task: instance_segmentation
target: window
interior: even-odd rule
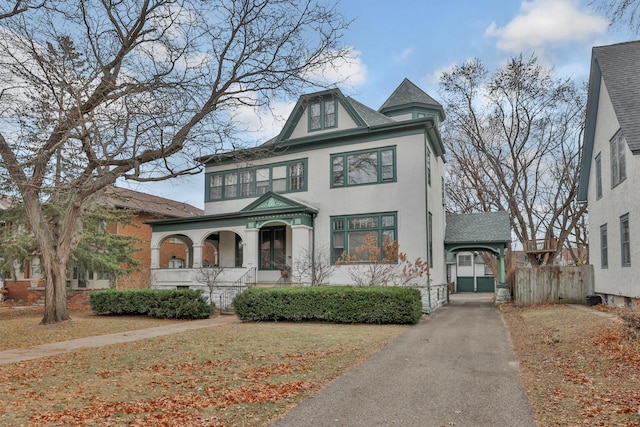
[[[216,175],[211,177],[210,182],[210,200],[217,200],[222,198],[223,190],[223,175]]]
[[[260,230],[260,270],[282,270],[287,267],[286,260],[286,250],[285,246],[286,238],[286,227],[265,227]]]
[[[270,168],[262,168],[256,170],[256,196],[264,194],[268,192],[270,187]]]
[[[601,264],[601,268],[604,269],[608,268],[608,245],[607,228],[607,224],[605,224],[600,226],[600,242]]]
[[[337,127],[337,100],[327,100],[310,104],[309,109],[309,131],[319,130]]]
[[[369,242],[373,241],[374,245],[379,249],[381,257],[384,257],[383,251],[387,244],[395,241],[397,233],[396,212],[384,213],[362,215],[335,217],[331,217],[331,246],[332,262],[334,263],[346,254],[353,256],[357,256],[358,251]],[[362,259],[361,261],[368,261],[368,259]]]
[[[289,174],[290,180],[290,187],[291,191],[298,191],[304,189],[304,179],[305,175],[304,170],[304,162],[299,162],[297,163],[293,163],[289,166],[290,168]]]
[[[332,187],[337,187],[394,182],[396,179],[395,147],[387,147],[379,149],[337,154],[331,156]]]
[[[626,214],[620,217],[620,224],[621,246],[621,258],[623,267],[627,267],[631,265],[630,240],[629,218],[629,214]]]
[[[306,191],[307,185],[307,159],[303,159],[284,163],[260,166],[259,168],[249,168],[206,175],[209,182],[209,192],[207,201],[214,201],[226,199],[260,196],[270,191],[278,193],[302,191]]]
[[[170,259],[168,263],[168,268],[171,269],[183,268],[184,264],[183,260],[173,258],[175,259]]]
[[[459,255],[458,258],[458,266],[463,267],[471,267],[472,265],[472,255],[466,254],[464,255]]]
[[[602,196],[602,187],[601,166],[601,155],[599,152],[598,154],[595,158],[595,163],[596,185],[596,200],[599,200]]]
[[[611,165],[612,189],[626,178],[625,150],[626,146],[626,141],[623,135],[619,132],[610,142],[611,156]]]
[[[238,192],[237,191],[238,178],[238,174],[234,172],[235,173],[226,173],[224,179],[225,183],[224,192],[226,198],[233,198],[237,197]]]
[[[254,184],[254,178],[255,176],[253,171],[245,171],[240,173],[240,197],[246,197],[250,196],[254,194],[253,188]]]

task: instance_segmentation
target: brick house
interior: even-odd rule
[[[104,202],[113,207],[135,211],[134,217],[131,224],[114,223],[107,226],[108,232],[135,236],[140,240],[136,245],[139,250],[133,255],[140,263],[137,271],[116,280],[114,284],[117,288],[146,288],[151,286],[150,266],[151,262],[150,244],[151,240],[151,227],[144,222],[152,220],[189,217],[201,215],[203,211],[191,205],[144,193],[113,186],[105,191]],[[36,255],[22,264],[16,263],[14,271],[5,273],[4,287],[6,291],[5,298],[9,300],[33,302],[43,294],[44,284],[40,272],[40,259]],[[112,283],[108,275],[98,271],[83,271],[69,264],[67,273],[69,288],[74,289],[99,289],[108,288]],[[185,260],[185,246],[179,241],[166,241],[163,247],[165,258],[160,263],[167,268],[180,268],[180,260]],[[0,209],[6,209],[10,200],[3,198],[0,202]],[[15,230],[23,230],[19,225]]]

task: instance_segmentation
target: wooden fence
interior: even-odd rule
[[[514,300],[517,305],[552,303],[586,303],[586,296],[594,293],[593,278],[593,267],[588,265],[569,267],[545,267],[516,269],[514,277]]]

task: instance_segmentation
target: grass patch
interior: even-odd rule
[[[538,426],[640,426],[640,356],[640,341],[631,339],[627,327],[622,321],[605,317],[594,311],[586,311],[560,305],[517,308],[512,306],[502,306],[504,318],[508,326],[516,355],[521,367],[528,396],[533,408]]]
[[[50,325],[40,325],[44,312],[43,307],[26,307],[22,308],[2,307],[0,311],[0,351],[4,350],[29,347],[31,346],[98,335],[122,332],[144,328],[155,327],[180,322],[174,319],[156,319],[143,316],[96,316],[89,309],[83,310],[70,311],[71,321]]]
[[[332,380],[369,357],[407,328],[395,325],[342,325],[307,323],[242,323],[214,327],[130,343],[83,350],[63,355],[0,367],[0,425],[51,426],[113,426],[126,425],[145,426],[168,425],[193,426],[267,426]],[[118,318],[102,318],[98,321],[107,323]]]

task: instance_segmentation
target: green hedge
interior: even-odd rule
[[[252,288],[236,296],[233,301],[233,307],[236,314],[241,320],[255,321],[280,320],[290,321],[323,320],[338,323],[408,324],[416,324],[422,315],[421,296],[417,289],[390,287],[321,286],[315,287]]]
[[[188,289],[174,290],[132,289],[120,290],[110,289],[108,290],[92,292],[89,298],[92,311],[99,315],[109,314],[116,315],[145,315],[157,318],[198,319],[209,318],[213,309],[203,296],[201,291]]]

